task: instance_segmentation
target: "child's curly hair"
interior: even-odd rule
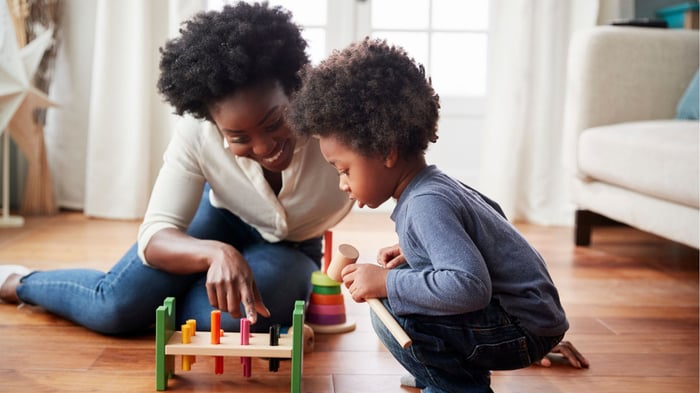
[[[402,48],[388,45],[385,41],[366,38],[341,51],[337,51],[315,68],[308,67],[302,73],[302,88],[294,94],[287,116],[288,125],[298,134],[304,136],[315,135],[335,137],[361,155],[385,157],[392,148],[396,148],[400,157],[404,158],[423,154],[430,143],[437,140],[437,123],[439,115],[439,98],[426,78],[424,68],[416,64]]]
[[[241,2],[219,11],[201,12],[185,23],[180,30],[180,37],[170,40],[161,48],[160,77],[157,85],[160,92],[173,107],[178,115],[188,113],[199,119],[209,119],[209,104],[234,93],[241,88],[268,81],[278,81],[288,95],[299,88],[301,82],[299,74],[300,69],[309,62],[306,52],[307,43],[301,36],[300,27],[291,21],[291,13],[279,7],[270,7],[267,2],[252,4]]]

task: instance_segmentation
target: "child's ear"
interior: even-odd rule
[[[385,156],[384,161],[384,166],[387,168],[391,168],[395,166],[398,160],[398,152],[396,148],[392,148],[389,153]]]

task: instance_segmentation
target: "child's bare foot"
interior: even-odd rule
[[[14,265],[0,265],[0,303],[19,303],[16,291],[22,277],[32,272],[24,266]]]
[[[570,366],[580,369],[583,368],[590,368],[590,362],[574,347],[573,343],[566,341],[562,341],[553,348],[547,356],[534,363],[544,367],[550,367],[552,364],[552,360],[548,357],[557,354],[563,359],[567,361]]]

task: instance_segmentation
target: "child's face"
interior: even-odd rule
[[[395,171],[392,170],[391,165],[387,166],[385,160],[379,157],[368,157],[360,155],[337,139],[332,137],[320,137],[320,149],[325,159],[337,169],[339,176],[339,188],[349,194],[350,199],[356,201],[359,207],[367,206],[375,209],[392,196],[396,183]]]

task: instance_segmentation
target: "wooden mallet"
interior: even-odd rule
[[[380,300],[375,298],[369,298],[365,301],[395,338],[400,345],[405,349],[409,347],[412,343],[411,339],[388,311]],[[338,246],[338,251],[333,257],[327,270],[327,275],[332,279],[338,282],[342,282],[341,273],[342,269],[347,265],[355,263],[359,257],[359,253],[356,248],[348,244],[342,244]]]

